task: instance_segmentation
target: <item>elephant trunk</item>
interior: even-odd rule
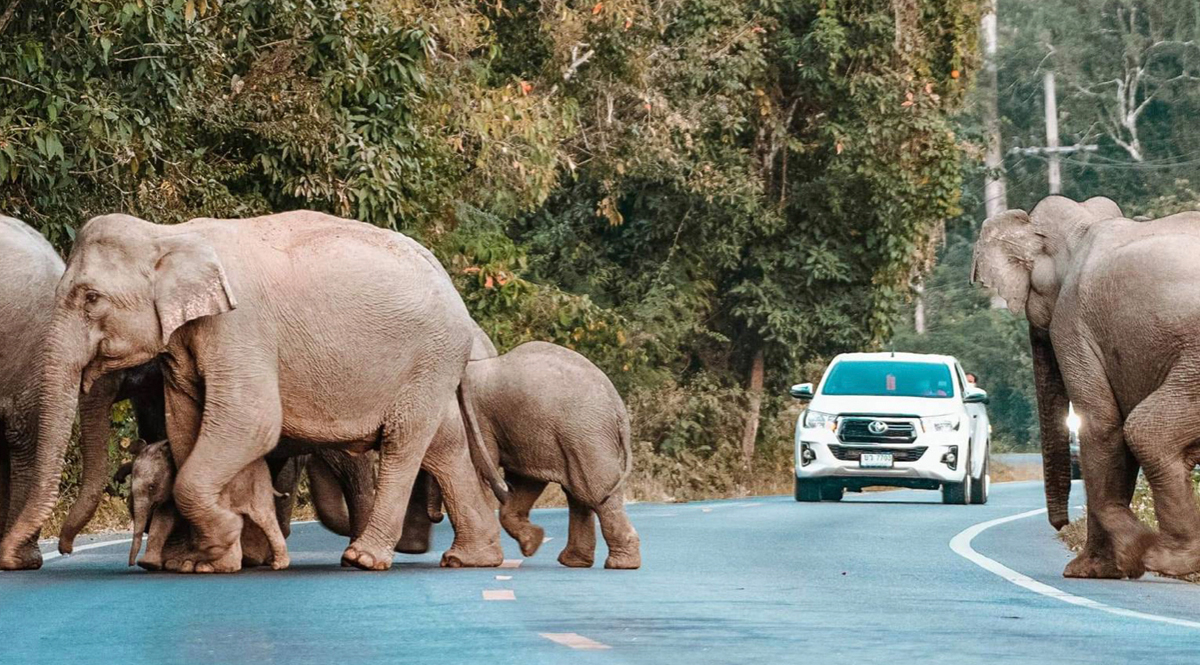
[[[117,396],[119,384],[118,375],[114,374],[98,380],[89,394],[80,398],[80,445],[82,453],[83,469],[80,493],[67,516],[60,531],[58,547],[60,553],[67,554],[72,552],[75,537],[94,515],[109,480],[108,440],[111,423],[111,408]]]
[[[128,565],[132,567],[136,564],[137,557],[141,549],[143,537],[148,529],[153,508],[148,501],[143,500],[132,502],[133,534],[129,556]]]
[[[1049,331],[1030,325],[1029,331],[1032,351],[1042,447],[1045,493],[1049,521],[1058,531],[1069,523],[1068,507],[1071,479],[1071,469],[1068,431],[1066,425],[1069,401],[1061,372],[1051,343]]]
[[[35,567],[41,563],[21,559],[21,550],[25,544],[34,539],[49,516],[57,499],[64,458],[78,405],[82,370],[89,358],[81,357],[80,349],[87,350],[86,334],[81,325],[71,326],[57,317],[50,332],[42,364],[41,385],[39,390],[37,451],[27,469],[24,464],[14,464],[14,474],[20,474],[21,496],[23,500],[15,517],[10,519],[10,528],[0,541],[0,569],[14,569]]]

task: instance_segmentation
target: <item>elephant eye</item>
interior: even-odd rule
[[[94,291],[88,291],[85,296],[85,302],[90,305],[98,302],[100,298],[100,294]]]

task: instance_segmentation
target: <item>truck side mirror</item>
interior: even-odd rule
[[[789,390],[789,394],[796,399],[804,401],[808,401],[812,399],[814,395],[812,383],[802,383],[791,386]]]
[[[988,404],[990,400],[989,396],[985,390],[973,387],[968,387],[963,398],[963,402],[967,404],[975,403]]]

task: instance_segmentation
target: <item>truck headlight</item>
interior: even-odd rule
[[[940,432],[958,431],[962,419],[960,415],[954,415],[940,416],[922,419],[922,424],[925,431]]]
[[[831,431],[836,430],[837,424],[837,415],[820,412],[809,409],[804,412],[802,424],[805,429],[827,429]]]

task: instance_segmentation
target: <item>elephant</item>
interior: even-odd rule
[[[108,374],[162,358],[168,435],[173,460],[180,464],[173,491],[177,510],[193,528],[192,549],[185,563],[222,561],[241,535],[243,519],[220,502],[221,491],[244,469],[279,446],[285,456],[329,448],[358,452],[379,449],[378,498],[364,531],[343,551],[343,564],[370,570],[389,569],[414,479],[443,416],[456,401],[467,442],[435,465],[439,482],[463,488],[446,508],[458,525],[454,544],[443,556],[442,565],[495,566],[502,560],[498,526],[476,478],[481,473],[503,505],[508,490],[480,440],[465,368],[472,344],[471,321],[463,302],[432,255],[402,234],[310,210],[241,219],[198,218],[178,225],[160,225],[119,213],[89,219],[80,232],[55,295],[40,378],[37,469],[27,500],[0,542],[0,567],[17,566],[19,546],[37,533],[53,506],[77,393],[87,394]]]
[[[0,449],[0,532],[8,542],[1,567],[8,569],[36,569],[42,565],[42,556],[36,544],[42,522],[20,530],[19,536],[12,533],[18,515],[39,503],[37,478],[51,474],[56,489],[59,481],[55,469],[45,466],[38,439],[40,364],[52,326],[56,287],[66,267],[54,249],[35,229],[16,219],[0,215],[0,341]],[[93,460],[106,453],[111,407],[117,387],[112,379],[100,382],[89,395],[72,394],[60,405],[68,433],[78,407],[80,418],[80,443],[86,459]],[[85,465],[82,483],[84,492],[102,492],[108,474],[104,464]]]
[[[474,394],[479,425],[489,452],[504,470],[512,489],[511,500],[500,508],[501,525],[518,542],[525,557],[534,555],[544,540],[544,530],[529,521],[529,512],[549,481],[561,485],[568,499],[570,529],[567,543],[557,560],[569,567],[591,567],[596,544],[593,514],[597,514],[609,551],[605,568],[637,569],[641,563],[639,538],[625,511],[621,486],[631,469],[632,458],[628,415],[620,396],[603,372],[579,353],[547,342],[527,342],[498,357],[470,361],[467,369]],[[316,460],[308,468],[313,499],[320,520],[330,529],[348,536],[346,525],[364,519],[353,510],[370,495],[369,474],[359,469],[340,469],[331,474]],[[432,499],[425,505],[410,502],[402,541],[396,550],[420,552],[419,543],[428,543],[430,524],[437,519],[437,484],[431,484]],[[464,437],[460,423],[448,417],[438,430],[437,441],[452,441]]]
[[[173,491],[176,469],[166,440],[151,444],[137,447],[130,477],[129,506],[134,525],[129,561],[130,567],[136,563],[144,535],[154,520],[145,560],[160,564],[167,538],[173,529],[175,517]],[[269,565],[275,570],[287,569],[290,560],[273,499],[276,495],[266,460],[260,459],[244,468],[223,490],[220,503],[256,524],[265,535],[270,547]],[[223,560],[193,564],[203,572],[233,572],[241,568],[241,546],[230,547]]]
[[[1189,212],[1144,222],[1125,219],[1116,203],[1101,197],[1081,202],[1053,195],[1039,202],[1030,213],[1011,209],[986,220],[975,248],[971,279],[997,291],[1014,314],[1024,314],[1029,323],[1043,451],[1049,519],[1057,529],[1066,524],[1071,469],[1065,420],[1069,401],[1081,419],[1081,466],[1087,489],[1087,541],[1083,551],[1063,571],[1066,577],[1104,578],[1139,577],[1147,570],[1176,575],[1200,570],[1200,514],[1190,482],[1191,470],[1199,459],[1200,417],[1193,405],[1200,397],[1200,296],[1195,295],[1200,279],[1200,213]],[[1143,468],[1155,500],[1161,533],[1154,534],[1129,509],[1139,468]]]

